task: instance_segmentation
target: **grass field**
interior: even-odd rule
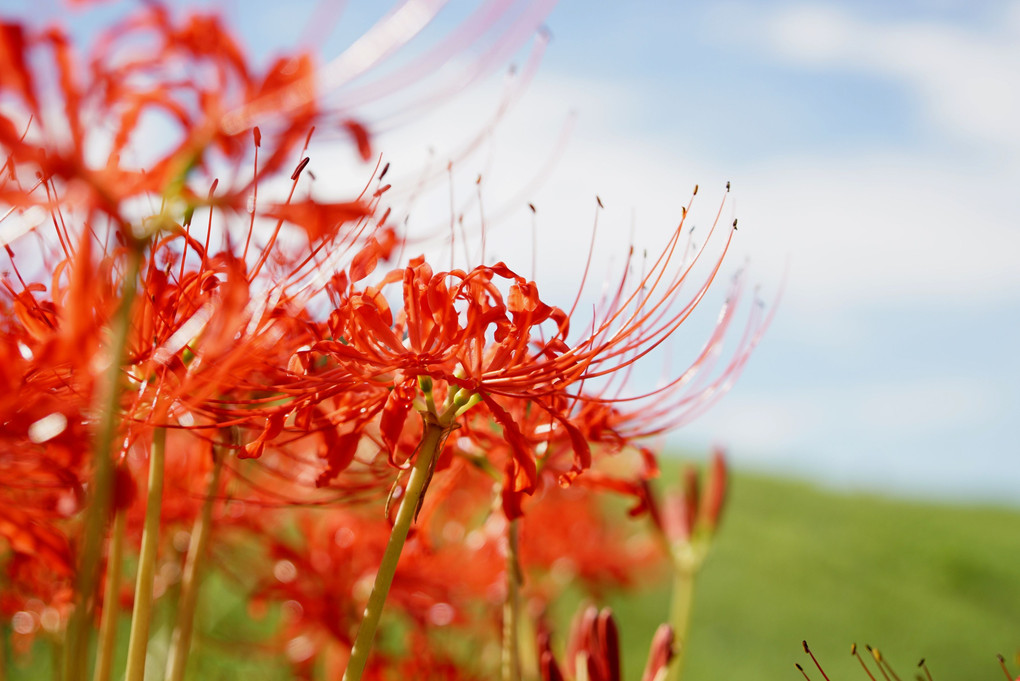
[[[823,491],[805,484],[737,474],[718,539],[697,585],[685,678],[692,680],[744,679],[755,680],[803,679],[793,663],[813,669],[800,644],[806,638],[832,679],[868,679],[850,653],[851,643],[869,644],[881,650],[902,679],[914,679],[918,660],[925,658],[936,681],[1003,679],[995,654],[1003,653],[1017,675],[1020,646],[1020,511],[1003,509],[948,506]],[[622,620],[628,679],[639,679],[647,640],[669,608],[664,586],[612,602]]]
[[[1003,653],[1017,674],[1020,670],[1016,657],[1020,648],[1020,510],[957,507],[834,493],[796,482],[736,474],[718,538],[696,588],[693,624],[685,674],[687,681],[743,680],[741,681],[802,680],[793,663],[802,662],[814,679],[821,679],[802,650],[801,641],[806,638],[833,680],[868,680],[849,652],[851,643],[879,647],[904,681],[915,678],[916,662],[924,656],[936,681],[1003,679],[994,655]],[[641,592],[618,596],[610,601],[620,620],[626,679],[639,680],[652,631],[667,615],[669,596],[666,584],[649,584]],[[195,652],[202,679],[286,679],[286,667],[266,658],[207,648]],[[218,594],[203,604],[205,629],[227,629],[244,640],[246,604],[215,578],[205,594]],[[11,671],[10,680],[49,678],[49,654],[39,646],[32,665]],[[157,658],[165,653],[166,623],[156,621],[150,651]]]

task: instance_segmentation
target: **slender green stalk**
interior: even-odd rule
[[[8,636],[7,627],[0,625],[0,681],[7,681],[8,677],[8,652],[7,648],[8,642]]]
[[[434,459],[441,445],[446,429],[437,423],[426,423],[416,460],[411,470],[406,489],[395,519],[394,523],[353,648],[347,669],[343,676],[343,681],[360,681],[365,668],[388,592],[392,583],[401,552],[432,469]]]
[[[117,622],[119,615],[119,594],[122,568],[123,548],[127,511],[121,508],[116,514],[111,532],[107,562],[107,571],[97,653],[93,681],[108,681],[111,674],[117,631]]]
[[[669,622],[674,631],[676,654],[669,666],[667,681],[680,681],[688,643],[688,635],[694,586],[696,573],[696,569],[679,560],[674,563],[674,576],[670,617]]]
[[[137,290],[137,281],[142,255],[141,245],[134,245],[129,249],[120,304],[111,324],[109,364],[100,389],[98,404],[99,421],[94,442],[94,468],[88,504],[84,512],[84,534],[75,584],[75,606],[69,619],[63,653],[63,677],[69,679],[85,679],[90,625],[95,602],[102,547],[111,499],[113,476],[112,453],[119,421],[122,369],[130,328],[130,313]]]
[[[194,617],[200,583],[202,562],[211,531],[213,507],[218,489],[224,456],[217,448],[214,452],[214,465],[206,495],[200,514],[196,519],[192,530],[181,583],[176,622],[167,659],[166,681],[183,681],[191,645]]]
[[[165,426],[154,429],[149,468],[147,502],[140,553],[129,641],[125,681],[143,681],[151,615],[154,577],[156,562],[163,487],[166,434]]]
[[[54,676],[52,681],[63,681],[65,677],[62,672],[61,667],[64,652],[60,643],[59,640],[53,640],[51,652],[52,665],[54,672]]]
[[[519,589],[521,581],[521,575],[518,557],[518,520],[508,520],[507,537],[506,575],[507,591],[503,609],[502,672],[502,681],[521,681],[521,664],[519,638]]]

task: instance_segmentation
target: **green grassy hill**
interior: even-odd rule
[[[995,654],[1004,653],[1015,675],[1020,671],[1016,658],[1020,647],[1020,511],[940,505],[824,491],[805,484],[737,474],[717,541],[697,584],[685,679],[692,680],[745,679],[749,680],[802,679],[793,664],[800,661],[814,678],[821,678],[800,647],[806,638],[832,679],[868,679],[850,653],[851,643],[879,648],[903,680],[914,678],[918,659],[925,658],[936,681],[1003,679]],[[622,622],[628,679],[639,679],[646,647],[655,626],[667,616],[668,596],[664,586],[612,602]]]

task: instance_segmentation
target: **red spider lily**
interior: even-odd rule
[[[13,177],[16,168],[38,173],[46,195],[12,183],[0,188],[0,200],[23,209],[35,204],[51,210],[55,201],[72,202],[82,209],[85,221],[104,213],[130,241],[138,230],[128,224],[143,217],[130,204],[136,198],[154,196],[191,207],[208,203],[186,181],[199,169],[208,170],[217,163],[235,167],[250,154],[245,134],[259,122],[270,136],[270,156],[258,163],[254,180],[216,198],[216,204],[242,208],[255,181],[278,171],[325,112],[318,110],[315,97],[304,96],[300,104],[267,108],[264,104],[244,129],[229,123],[228,114],[257,102],[278,101],[291,89],[311,87],[313,68],[310,56],[296,55],[277,60],[263,74],[254,73],[244,52],[216,16],[195,14],[178,21],[160,4],[153,4],[133,14],[98,40],[89,59],[79,58],[67,34],[55,27],[39,31],[11,22],[0,27],[0,69],[9,74],[0,91],[12,100],[0,119],[0,146],[10,151],[9,171]],[[153,134],[152,121],[159,119],[170,128],[158,134],[162,142],[139,153],[136,137]],[[43,78],[31,65],[49,56],[55,68]],[[366,135],[360,126],[348,121],[345,127],[355,132],[364,155]],[[50,109],[62,111],[60,119],[50,119]],[[111,140],[104,131],[114,130]]]
[[[184,232],[157,240],[146,251],[128,335],[124,371],[132,383],[120,398],[122,448],[115,458],[140,481],[146,473],[145,457],[131,454],[151,441],[152,428],[168,426],[183,429],[170,438],[169,489],[187,496],[172,496],[162,515],[166,538],[176,527],[191,525],[207,491],[193,462],[210,460],[204,441],[216,439],[227,425],[257,424],[266,418],[257,408],[267,386],[275,385],[296,348],[316,337],[304,305],[309,296],[288,294],[288,282],[274,283],[276,293],[265,303],[253,304],[248,268],[230,250],[215,254]],[[6,564],[13,592],[40,599],[49,606],[57,594],[65,593],[77,559],[67,538],[78,535],[78,513],[93,462],[89,446],[97,392],[97,366],[110,361],[106,328],[117,305],[116,293],[125,275],[116,252],[94,257],[95,237],[87,232],[57,266],[50,291],[41,285],[3,280],[14,312],[6,321],[5,338],[12,371],[0,414],[7,425],[0,450],[0,469],[12,474],[28,465],[46,474],[22,477],[25,490],[14,499],[0,498],[0,534],[10,539],[12,557]],[[127,537],[137,538],[144,516],[144,504],[136,504],[128,514]],[[32,431],[58,418],[63,432],[42,436]],[[334,428],[320,428],[326,450]],[[48,585],[24,577],[51,574]],[[7,502],[19,504],[21,511],[8,513]],[[31,517],[25,514],[33,508],[45,509]],[[184,260],[189,247],[196,257]]]
[[[408,267],[385,274],[377,285],[359,288],[354,285],[370,271],[356,273],[331,292],[338,305],[329,320],[329,339],[314,343],[310,353],[327,359],[331,368],[304,376],[308,395],[297,404],[338,394],[328,383],[339,376],[358,376],[365,385],[379,387],[375,397],[351,403],[346,421],[360,424],[352,429],[348,453],[331,468],[330,475],[338,474],[358,443],[356,432],[377,417],[381,441],[394,464],[405,421],[412,411],[460,394],[470,395],[483,414],[500,427],[513,455],[507,460],[504,505],[509,517],[520,515],[520,496],[535,492],[538,476],[534,445],[550,438],[529,439],[519,413],[532,409],[547,417],[547,430],[562,429],[572,445],[574,464],[565,474],[567,481],[591,465],[589,440],[620,444],[638,436],[658,432],[689,416],[720,395],[740,369],[768,321],[753,312],[736,357],[717,379],[706,381],[735,308],[736,294],[725,309],[707,347],[684,374],[651,394],[668,406],[620,411],[636,398],[623,396],[611,381],[678,330],[705,294],[720,266],[722,255],[691,299],[677,310],[674,300],[704,251],[681,257],[682,222],[661,256],[630,290],[626,275],[589,332],[574,342],[570,338],[569,314],[542,301],[535,285],[503,264],[435,273],[421,257],[411,261]],[[401,306],[395,309],[385,291],[399,283]],[[669,267],[674,255],[683,261],[677,271]],[[666,415],[666,408],[676,409],[678,415]]]
[[[576,681],[621,681],[619,642],[617,626],[609,609],[597,610],[593,605],[578,612],[572,626],[566,653],[568,674]],[[673,655],[673,637],[671,628],[667,625],[661,625],[654,635],[646,667],[641,681],[660,681],[665,678],[666,672]],[[556,661],[551,649],[549,632],[541,631],[538,638],[539,666],[543,681],[565,681],[566,677]]]
[[[314,340],[313,325],[305,308],[311,296],[306,291],[325,265],[314,258],[327,244],[335,247],[327,262],[337,261],[368,225],[344,233],[339,244],[333,237],[352,212],[333,213],[329,204],[318,204],[330,226],[316,248],[281,273],[290,255],[269,259],[272,240],[252,267],[232,251],[228,233],[225,251],[213,252],[210,245],[214,209],[209,209],[209,232],[203,241],[192,236],[190,221],[154,242],[143,254],[141,294],[134,305],[126,371],[139,389],[124,396],[124,412],[137,423],[150,422],[156,398],[171,406],[171,419],[198,420],[197,429],[266,418],[248,404],[252,394],[275,382],[295,349]],[[34,369],[23,372],[43,389],[70,387],[79,410],[92,405],[95,365],[104,361],[105,341],[103,329],[113,314],[124,275],[117,250],[96,256],[96,230],[75,237],[58,226],[56,230],[66,257],[56,263],[48,301],[44,284],[26,284],[17,268],[18,282],[4,281],[23,340],[17,341],[34,358]],[[296,220],[312,215],[312,204],[306,201]],[[373,230],[392,246],[391,231]],[[385,246],[373,236],[374,247],[385,256]],[[371,204],[354,203],[362,213],[372,210]],[[285,223],[281,212],[276,229],[277,234]],[[289,207],[289,201],[276,205],[279,212]],[[229,206],[216,209],[230,218]],[[253,290],[267,299],[255,300]]]
[[[23,609],[28,600],[35,599],[46,607],[66,608],[74,562],[73,545],[68,536],[69,520],[81,507],[84,493],[80,477],[87,462],[80,442],[87,437],[87,425],[73,392],[66,389],[67,377],[41,370],[35,361],[36,341],[19,322],[19,313],[30,320],[31,327],[45,328],[46,316],[33,317],[27,304],[21,305],[34,294],[30,291],[9,307],[0,303],[3,312],[0,338],[0,481],[0,545],[6,548],[7,559],[2,567],[6,598],[1,606],[6,616]]]
[[[478,396],[494,419],[507,429],[509,439],[518,441],[512,466],[524,476],[523,490],[532,491],[537,477],[534,463],[520,444],[520,435],[506,409],[486,392],[486,376],[499,376],[506,368],[528,363],[533,359],[528,346],[532,334],[546,321],[556,322],[564,333],[564,313],[539,301],[533,285],[501,265],[437,274],[419,257],[406,268],[388,273],[379,285],[359,291],[351,283],[348,290],[332,290],[340,305],[330,316],[328,333],[333,340],[318,341],[311,348],[312,356],[326,356],[332,365],[327,371],[308,372],[304,378],[307,392],[316,400],[337,395],[336,376],[354,376],[367,386],[377,386],[376,394],[349,405],[349,422],[366,424],[378,415],[380,436],[393,461],[406,419],[419,396],[418,378],[437,379],[443,382],[428,399],[445,399],[459,389]],[[382,288],[398,281],[402,283],[404,305],[401,317],[395,320]],[[504,391],[508,396],[541,398],[542,388],[532,384],[533,393]],[[492,279],[497,278],[512,281],[506,301]],[[578,448],[585,466],[587,448],[578,437]],[[343,467],[332,466],[333,476]],[[466,306],[465,312],[458,311],[457,305]]]

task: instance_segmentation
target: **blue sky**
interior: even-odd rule
[[[696,451],[722,443],[739,465],[795,474],[835,485],[906,494],[1016,503],[1020,477],[1020,358],[1020,9],[1020,2],[948,0],[903,2],[799,0],[596,3],[563,0],[544,18],[552,36],[538,73],[474,154],[458,161],[454,193],[471,194],[476,174],[485,174],[485,198],[494,252],[509,261],[530,259],[530,240],[513,236],[530,225],[526,201],[539,206],[538,282],[551,299],[572,297],[579,275],[563,254],[582,256],[592,224],[594,193],[607,204],[599,226],[605,263],[631,243],[656,244],[674,225],[694,183],[700,183],[699,205],[710,211],[730,179],[741,229],[732,265],[748,265],[766,300],[773,300],[785,276],[786,288],[775,322],[732,392],[715,409],[671,439]],[[525,60],[526,48],[444,107],[385,131],[378,146],[394,164],[393,177],[413,181],[425,163],[440,164],[492,118],[506,89],[505,66]],[[238,18],[248,44],[266,52],[298,42],[313,3],[237,3],[223,3]],[[375,3],[351,2],[336,28],[315,37],[325,63],[337,57],[381,12]],[[451,31],[470,4],[453,2],[397,61],[405,64]],[[433,195],[415,198],[412,227],[448,220],[448,188],[440,185]],[[364,170],[319,164],[321,182],[354,183]],[[707,320],[684,330],[694,347],[715,313],[706,308]],[[399,108],[392,98],[364,112],[366,120]],[[536,186],[527,183],[550,159],[556,163]],[[470,63],[473,48],[467,45],[450,70]],[[447,81],[439,74],[422,85],[423,91]]]

